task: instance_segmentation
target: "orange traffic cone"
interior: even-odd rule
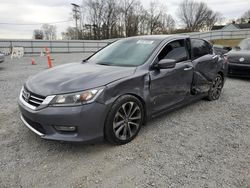
[[[48,68],[52,68],[52,64],[50,54],[48,49],[46,46],[45,51],[47,55]]]
[[[32,57],[32,62],[31,63],[32,65],[36,65],[35,61]]]

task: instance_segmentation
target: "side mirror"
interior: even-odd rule
[[[160,60],[156,66],[158,69],[167,69],[174,68],[176,64],[176,61],[173,59],[163,59],[161,60]]]

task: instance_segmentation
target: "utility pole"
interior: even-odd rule
[[[76,34],[76,39],[79,39],[79,33],[78,22],[79,19],[81,25],[81,7],[79,5],[72,3],[71,4],[73,7],[72,11],[73,13],[73,17],[75,20]]]

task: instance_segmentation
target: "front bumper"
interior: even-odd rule
[[[21,119],[26,126],[32,131],[38,135],[42,138],[51,140],[55,140],[75,142],[94,142],[103,140],[104,133],[103,135],[105,118],[108,111],[107,106],[96,102],[80,106],[72,107],[51,107],[49,106],[40,110],[33,110],[27,107],[19,100],[19,108],[21,112]],[[76,131],[72,132],[59,131],[53,126],[76,126]]]
[[[250,64],[246,64],[234,63],[228,63],[228,75],[231,76],[247,77],[250,77]]]

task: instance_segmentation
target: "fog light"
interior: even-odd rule
[[[72,132],[76,130],[76,127],[74,126],[54,126],[56,130],[57,129],[59,131],[61,131]]]

